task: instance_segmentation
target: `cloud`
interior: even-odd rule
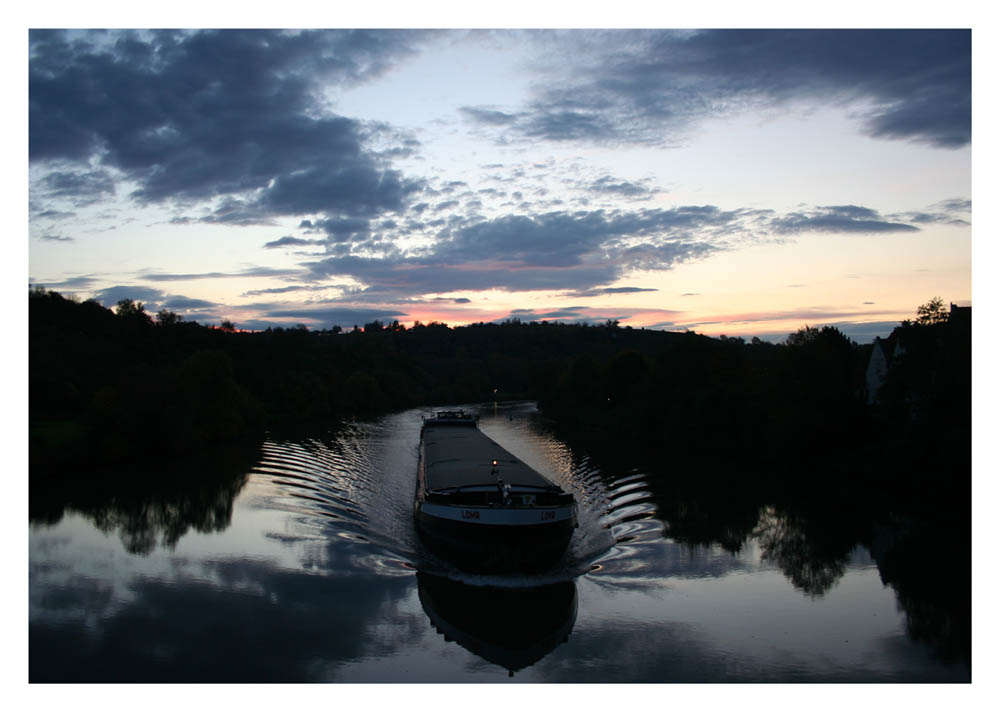
[[[512,124],[517,121],[518,117],[514,114],[510,114],[488,108],[466,107],[461,107],[460,112],[468,119],[475,123],[492,125],[497,126],[504,126]]]
[[[50,197],[64,197],[73,200],[76,205],[85,205],[94,203],[115,193],[115,182],[109,171],[104,170],[95,170],[91,171],[54,171],[47,174],[40,181]]]
[[[147,313],[152,315],[163,309],[168,309],[179,313],[189,318],[195,317],[202,322],[213,319],[218,320],[217,316],[205,312],[206,309],[216,309],[222,306],[217,303],[201,299],[169,294],[155,288],[136,285],[117,285],[96,291],[92,294],[93,298],[107,308],[113,308],[121,299],[131,299],[137,302],[142,302]]]
[[[325,291],[334,288],[342,288],[340,287],[325,285],[291,285],[283,287],[250,290],[241,294],[242,297],[259,296],[267,294],[280,294],[303,291]]]
[[[578,291],[567,296],[580,297],[594,297],[618,294],[630,294],[646,292],[654,292],[659,290],[655,288],[623,287],[606,287],[606,288]]]
[[[839,327],[847,325],[857,325],[851,328],[852,333],[859,333],[870,324],[876,329],[883,329],[887,323],[897,327],[899,322],[857,322],[852,319],[865,319],[875,316],[885,316],[893,312],[875,312],[852,308],[822,307],[806,307],[798,309],[763,312],[751,312],[709,315],[697,321],[679,321],[674,327],[678,329],[700,330],[704,327],[714,327],[713,331],[730,327],[744,327],[749,324],[765,324],[778,321],[788,321],[815,327],[833,325]],[[765,334],[759,334],[762,339]]]
[[[271,249],[282,247],[301,246],[312,246],[325,244],[325,240],[316,240],[297,238],[290,236],[286,236],[276,240],[270,241],[264,244],[264,248]]]
[[[69,289],[85,289],[99,282],[98,277],[88,276],[80,276],[58,281],[43,282],[33,279],[29,280],[32,284],[36,284],[52,290]]]
[[[757,209],[724,210],[712,205],[683,205],[665,209],[512,212],[494,217],[452,215],[420,225],[426,241],[411,250],[400,248],[399,239],[408,236],[415,223],[405,220],[378,234],[360,231],[325,240],[326,254],[308,258],[301,265],[307,281],[321,283],[332,277],[348,277],[365,286],[365,292],[395,301],[421,295],[456,291],[494,289],[513,291],[556,290],[582,296],[635,292],[642,288],[610,288],[614,282],[640,270],[667,270],[676,265],[740,247],[809,232],[848,234],[879,233],[911,233],[919,230],[918,226],[886,217],[871,208],[856,205],[824,206],[783,214]]]
[[[255,277],[290,277],[301,276],[301,270],[263,267],[257,267],[235,272],[175,273],[156,273],[144,272],[139,274],[140,278],[156,282],[167,281],[185,281],[207,279],[221,279]]]
[[[697,238],[704,232],[733,227],[743,215],[720,210],[714,206],[681,206],[676,208],[635,211],[588,211],[576,212],[558,211],[537,215],[509,215],[465,225],[451,231],[438,252],[442,258],[452,260],[497,260],[526,263],[535,266],[568,267],[582,264],[585,258],[599,249],[606,253],[614,252],[616,257],[625,257],[634,249],[667,247],[660,256],[664,267],[676,261],[670,254],[681,250],[680,240]],[[628,242],[626,238],[644,238],[641,247]]]
[[[413,54],[424,36],[417,32],[336,30],[296,32],[227,30],[196,32],[29,32],[29,154],[32,164],[100,164],[100,170],[53,173],[44,180],[49,189],[78,197],[112,193],[111,170],[136,186],[131,198],[146,203],[205,201],[214,197],[224,198],[218,210],[201,221],[261,223],[274,216],[320,213],[353,216],[370,216],[397,209],[420,185],[391,168],[376,144],[413,144],[382,125],[366,123],[329,113],[322,94],[327,88],[352,86],[381,75],[396,62]]]
[[[650,31],[617,30],[600,32],[565,33],[555,40],[562,43],[559,62],[539,60],[532,66],[538,77],[533,98],[525,106],[506,112],[466,106],[465,117],[485,127],[499,127],[507,138],[518,136],[555,141],[668,144],[678,141],[702,120],[758,108],[790,107],[799,100],[854,107],[862,117],[860,130],[875,138],[913,140],[948,149],[966,145],[971,141],[971,33],[967,30],[758,30]],[[548,48],[554,37],[542,32],[543,45]],[[572,64],[561,60],[572,55]]]
[[[236,225],[299,224],[295,235],[280,227],[264,250],[304,248],[299,269],[256,268],[226,272],[135,274],[148,283],[269,276],[298,284],[244,292],[248,296],[326,289],[331,277],[350,277],[358,286],[343,297],[374,305],[463,290],[553,290],[581,298],[635,292],[608,286],[640,270],[661,270],[748,244],[803,233],[911,233],[928,224],[968,224],[971,203],[958,197],[917,212],[888,215],[857,205],[818,206],[788,213],[698,205],[633,209],[662,190],[648,180],[574,171],[537,151],[521,163],[481,165],[479,182],[405,176],[391,161],[416,150],[416,138],[387,125],[334,114],[338,92],[376,78],[420,50],[428,37],[421,32],[256,31],[29,32],[29,151],[39,218],[42,198],[77,202],[120,196],[175,207],[176,222]],[[927,111],[927,100],[948,101],[962,113],[968,95],[969,32],[906,31],[752,31],[690,32],[636,31],[525,33],[573,62],[533,59],[535,85],[523,106],[464,106],[462,119],[506,140],[527,137],[590,142],[670,144],[705,119],[761,107],[792,107],[801,101],[836,102],[861,117],[863,131],[885,138],[907,138],[947,147],[962,144],[962,119]],[[570,210],[575,198],[603,206],[608,198],[625,208]],[[37,231],[41,239],[69,241],[54,227]]]
[[[633,211],[557,211],[532,215],[513,213],[490,219],[453,217],[441,222],[433,245],[405,254],[391,242],[362,245],[367,253],[345,251],[302,263],[313,281],[322,281],[332,276],[349,276],[375,289],[401,296],[495,288],[513,291],[550,290],[589,290],[610,284],[628,272],[639,269],[667,269],[680,262],[698,259],[728,247],[728,242],[748,235],[747,221],[760,216],[754,211],[724,211],[712,206],[680,206],[676,208]],[[382,247],[381,253],[371,254],[371,247]]]
[[[317,326],[339,326],[346,328],[355,325],[362,325],[376,320],[385,321],[404,319],[407,315],[404,311],[392,309],[368,308],[355,308],[344,306],[294,307],[282,306],[255,305],[260,311],[259,322],[263,323],[270,319],[292,319],[310,323]]]
[[[971,201],[966,199],[952,199],[939,202],[929,207],[927,211],[917,211],[902,213],[895,217],[920,224],[941,224],[965,227],[971,224],[969,217],[971,213]]]
[[[143,302],[149,312],[161,309],[160,305],[165,296],[164,291],[153,288],[133,285],[118,285],[99,290],[93,293],[93,298],[107,308],[114,307],[121,299],[131,299],[137,302]]]
[[[38,236],[39,239],[47,241],[60,242],[73,242],[76,240],[73,238],[68,236],[51,233],[45,233]]]
[[[887,220],[871,209],[852,205],[821,207],[807,213],[800,212],[792,213],[770,221],[770,228],[779,233],[823,232],[836,233],[871,233],[914,232],[920,230],[913,225]]]
[[[642,183],[620,180],[608,175],[605,175],[593,182],[588,188],[590,192],[633,199],[648,199],[660,191]]]
[[[964,198],[958,198],[941,201],[933,206],[943,210],[953,212],[970,213],[972,208],[972,201]]]
[[[201,299],[184,297],[170,297],[162,302],[163,308],[174,310],[190,310],[211,309],[218,308],[220,305],[214,302]]]
[[[269,561],[203,558],[169,582],[125,571],[119,574],[130,595],[110,604],[107,588],[76,583],[79,564],[56,561],[37,576],[39,590],[54,590],[58,580],[74,580],[74,585],[63,587],[59,596],[36,596],[32,601],[30,629],[32,668],[44,680],[47,673],[71,681],[117,680],[121,681],[242,682],[333,681],[342,661],[383,658],[394,650],[417,649],[429,622],[418,606],[413,610],[416,584],[412,576],[377,576],[362,567],[372,547],[336,542],[321,548],[301,565],[285,568]],[[66,611],[97,612],[102,622],[102,636],[90,635],[84,620]],[[227,651],[260,647],[251,662]],[[155,631],[160,649],[148,645],[150,631]],[[221,629],[227,634],[198,635],[198,631]],[[391,632],[385,631],[385,620],[394,621]],[[329,538],[342,541],[333,527]],[[266,646],[258,646],[261,638],[272,642]],[[254,630],[243,623],[255,620]]]
[[[30,199],[29,204],[29,210],[33,218],[37,219],[56,220],[67,220],[76,216],[75,212],[51,209],[41,209],[36,201]]]

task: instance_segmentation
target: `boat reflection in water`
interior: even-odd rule
[[[471,585],[420,571],[417,575],[419,599],[426,614],[434,627],[447,641],[452,640],[483,659],[507,669],[510,675],[536,663],[568,639],[576,620],[577,610],[577,594],[575,582],[568,580],[532,588],[505,588]]]

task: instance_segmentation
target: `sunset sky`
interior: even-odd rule
[[[127,297],[208,325],[227,319],[248,330],[271,326],[352,327],[372,320],[465,323],[508,319],[591,322],[779,339],[804,325],[833,324],[860,343],[885,334],[934,295],[964,306],[972,301],[971,35],[970,31],[412,30],[377,31],[32,31],[28,66],[29,282],[110,306]]]

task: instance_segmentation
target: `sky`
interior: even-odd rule
[[[28,283],[112,306],[127,297],[207,325],[228,319],[244,330],[272,327],[349,328],[375,320],[459,324],[517,319],[595,323],[777,340],[804,326],[835,325],[858,343],[884,335],[933,296],[960,305],[972,304],[971,31],[966,30],[729,30],[605,29],[590,29],[184,30],[31,30],[28,35]]]

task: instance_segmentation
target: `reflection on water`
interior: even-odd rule
[[[777,565],[797,589],[812,597],[821,596],[830,590],[844,575],[854,543],[850,541],[831,541],[828,537],[810,535],[801,521],[786,513],[780,513],[772,506],[765,506],[759,512],[757,525],[752,532],[761,549],[763,560]]]
[[[246,483],[249,468],[259,455],[255,445],[221,449],[213,453],[175,463],[147,463],[140,469],[117,469],[86,473],[65,473],[64,478],[32,479],[29,497],[29,520],[36,525],[52,525],[58,523],[67,511],[79,512],[89,518],[97,529],[106,534],[117,533],[128,553],[140,555],[150,554],[158,545],[170,549],[192,528],[199,532],[223,531],[230,525],[234,499]]]
[[[271,437],[258,451],[211,466],[190,465],[187,477],[143,478],[147,487],[119,484],[104,491],[77,485],[31,490],[29,672],[31,681],[516,681],[968,681],[969,667],[968,560],[961,557],[962,529],[845,513],[843,507],[793,507],[758,500],[750,490],[736,493],[686,486],[627,465],[599,462],[553,435],[529,403],[485,411],[481,426],[488,436],[577,496],[580,525],[562,562],[538,576],[472,575],[422,547],[413,527],[412,506],[421,410],[302,436]]]
[[[446,641],[451,640],[486,660],[507,669],[510,675],[541,660],[558,645],[567,641],[576,618],[577,610],[576,586],[572,581],[564,581],[531,588],[502,588],[471,585],[424,573],[417,573],[418,592],[421,605],[433,625]]]

